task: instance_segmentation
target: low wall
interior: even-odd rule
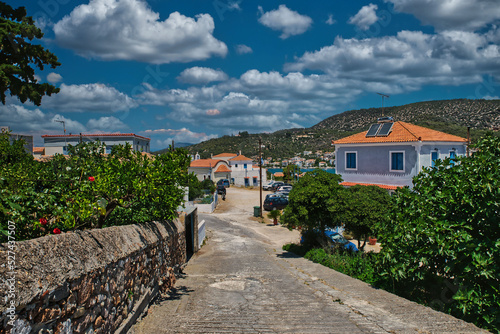
[[[14,273],[5,266],[0,266],[0,275],[2,282],[0,289],[0,333],[27,333],[125,333],[158,292],[167,292],[175,282],[175,273],[186,260],[186,249],[185,228],[183,222],[177,220],[173,222],[153,222],[145,224],[114,227],[48,236],[28,241],[17,242],[15,249],[15,264],[16,268]],[[3,243],[0,247],[0,264],[7,264],[8,245]]]

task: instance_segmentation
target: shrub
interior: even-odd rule
[[[56,155],[48,162],[39,162],[21,153],[22,147],[16,143],[11,145],[1,137],[0,142],[0,151],[16,151],[7,162],[0,166],[0,218],[1,242],[6,241],[6,233],[8,221],[16,223],[16,240],[29,239],[56,232],[144,222],[154,220],[170,220],[176,216],[177,207],[182,204],[183,190],[180,186],[187,184],[187,170],[189,159],[186,152],[182,150],[171,151],[151,159],[138,152],[132,152],[130,146],[114,147],[110,155],[104,155],[104,146],[97,142],[70,147],[68,156]]]
[[[414,189],[405,188],[396,193],[397,208],[392,215],[392,221],[381,225],[378,230],[384,241],[381,254],[383,258],[381,274],[385,279],[387,286],[393,287],[397,293],[412,299],[429,304],[479,326],[498,331],[500,330],[500,297],[499,288],[500,266],[500,168],[500,139],[489,135],[477,143],[477,151],[470,157],[459,158],[455,161],[446,160],[441,162],[437,162],[435,167],[426,169],[414,179]]]

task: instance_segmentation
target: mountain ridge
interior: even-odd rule
[[[213,155],[225,152],[241,153],[250,157],[258,156],[258,140],[260,136],[264,146],[263,157],[282,158],[291,157],[298,153],[305,151],[333,151],[332,140],[342,138],[355,133],[367,130],[370,124],[375,123],[380,116],[392,116],[395,121],[403,121],[463,137],[467,137],[467,126],[470,130],[472,141],[476,140],[488,131],[494,131],[497,135],[500,128],[500,100],[481,100],[455,99],[418,102],[399,106],[350,110],[331,116],[308,128],[299,128],[279,130],[273,133],[250,134],[243,132],[236,136],[224,136],[186,147],[191,154],[199,153],[202,158],[207,158]]]

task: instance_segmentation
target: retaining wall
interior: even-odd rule
[[[125,333],[158,292],[167,292],[175,282],[175,274],[186,261],[186,242],[184,222],[177,220],[173,222],[153,222],[144,224],[113,227],[97,230],[80,231],[48,236],[28,241],[17,242],[15,250],[15,288],[6,280],[13,275],[6,266],[0,266],[0,276],[2,280],[0,287],[0,333],[27,333]],[[1,244],[0,249],[0,264],[7,264],[8,244]],[[13,300],[6,297],[12,292],[16,295]],[[10,308],[12,300],[16,309]]]

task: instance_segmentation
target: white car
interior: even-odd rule
[[[292,186],[281,186],[275,191],[277,192],[286,191],[290,192],[292,190]]]
[[[270,182],[264,185],[263,184],[263,189],[266,190],[270,190],[270,189],[275,182],[276,181],[270,181]]]

